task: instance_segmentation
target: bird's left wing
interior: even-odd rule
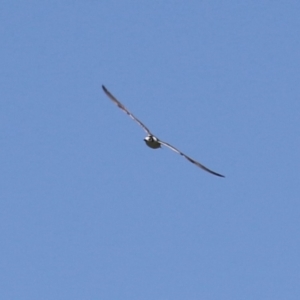
[[[152,134],[148,128],[138,119],[122,104],[108,91],[104,85],[102,85],[102,87],[106,95],[121,109],[129,116],[134,120],[145,130],[148,135],[152,135]]]
[[[225,177],[225,176],[215,172],[209,169],[203,165],[196,161],[191,158],[183,153],[173,146],[167,143],[160,140],[159,139],[159,143],[169,148],[179,154],[183,156],[189,161],[197,166],[210,173],[217,176],[221,177]]]

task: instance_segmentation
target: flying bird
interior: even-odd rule
[[[186,158],[187,160],[206,171],[214,175],[221,177],[226,177],[209,169],[203,165],[188,156],[170,144],[159,139],[151,133],[151,131],[138,119],[120,102],[108,91],[104,85],[102,85],[102,87],[106,95],[122,110],[130,117],[140,125],[147,134],[147,135],[144,139],[146,145],[153,149],[156,149],[161,148],[162,145],[167,147],[170,149]]]

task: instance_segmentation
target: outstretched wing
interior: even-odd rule
[[[152,135],[152,134],[148,128],[139,120],[129,111],[125,108],[125,106],[118,101],[106,88],[103,84],[102,87],[106,95],[121,109],[129,116],[134,120],[145,130],[148,135]]]
[[[221,177],[226,177],[209,169],[203,165],[198,162],[194,160],[177,149],[171,145],[167,143],[160,140],[159,139],[160,144],[161,144],[169,148],[179,154],[183,156],[192,163],[206,171],[214,175]]]

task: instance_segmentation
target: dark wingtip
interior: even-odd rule
[[[102,84],[102,89],[105,91],[107,91],[106,87],[103,85]]]
[[[225,176],[220,174],[214,174],[220,177],[225,178]]]

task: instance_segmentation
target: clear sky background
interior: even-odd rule
[[[300,1],[188,1],[104,0],[40,1],[2,0],[0,8],[0,167],[0,283],[1,299],[60,299],[197,300],[300,299],[300,79]],[[168,149],[152,150],[144,144],[144,132],[106,97],[101,88],[102,83],[158,136],[215,171],[225,175],[224,179],[205,172]]]

